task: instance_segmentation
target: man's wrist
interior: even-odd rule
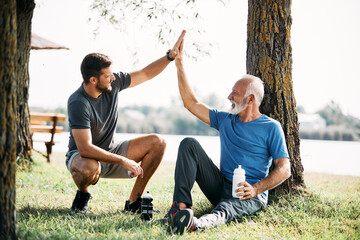
[[[170,54],[171,49],[170,49],[166,52],[166,56],[169,61],[171,61],[175,60],[175,58],[171,58],[169,54]]]
[[[258,183],[260,182],[257,183],[253,185],[252,186],[255,192],[255,196],[256,196],[262,193],[263,192],[259,192],[261,191],[259,188],[259,184]]]
[[[116,157],[119,165],[124,166],[126,162],[126,158],[123,156],[116,154],[114,154]]]

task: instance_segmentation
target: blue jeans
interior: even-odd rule
[[[191,190],[195,182],[196,181],[200,188],[207,198],[215,207],[209,214],[204,215],[199,218],[194,218],[194,227],[200,229],[227,223],[231,221],[235,218],[239,218],[243,216],[252,214],[262,209],[266,204],[257,197],[246,200],[241,200],[232,197],[232,182],[224,177],[219,169],[207,155],[197,140],[193,138],[186,138],[180,143],[175,171],[175,183],[173,201],[186,203],[189,207],[193,205],[191,195]]]

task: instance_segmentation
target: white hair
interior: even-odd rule
[[[249,84],[245,93],[244,98],[246,98],[250,95],[252,94],[255,96],[255,100],[258,106],[259,104],[259,107],[263,99],[264,93],[264,86],[263,81],[259,78],[255,76],[249,74],[245,74],[240,80],[248,79],[252,80]]]

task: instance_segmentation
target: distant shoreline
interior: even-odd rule
[[[344,141],[305,140],[301,140],[300,148],[301,152],[301,157],[305,172],[316,172],[339,175],[360,176],[360,142]],[[167,141],[167,146],[163,161],[167,161],[176,162],[178,147],[182,139],[186,137],[193,137],[197,139],[212,160],[217,164],[219,163],[220,149],[220,142],[218,136],[198,136],[176,135],[160,135]],[[68,131],[60,134],[55,134],[55,144],[53,148],[54,153],[59,152],[67,152],[67,147],[69,135]],[[145,134],[117,134],[117,137],[121,139],[132,139]],[[34,142],[34,148],[41,151],[45,151],[45,146],[43,142]],[[47,135],[34,135],[34,139],[50,137]]]

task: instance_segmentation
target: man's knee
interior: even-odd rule
[[[195,145],[199,144],[197,140],[195,138],[189,137],[185,137],[187,138],[184,138],[181,142],[179,146],[179,152],[180,150],[182,151],[187,150],[194,146]]]
[[[97,180],[97,179],[101,172],[101,167],[98,161],[94,160],[86,159],[82,159],[81,162],[77,161],[73,162],[72,167],[71,165],[72,175],[75,181],[75,179],[80,179],[83,181],[91,183],[95,180]]]
[[[198,155],[196,154],[198,149],[198,148],[196,147],[200,145],[196,139],[191,137],[185,137],[181,142],[179,146],[178,153],[177,162],[187,162],[193,164],[194,162],[196,165],[199,159],[197,157]]]
[[[150,136],[149,134],[151,141],[152,149],[155,149],[159,151],[165,151],[166,146],[166,142],[165,139],[163,139],[160,135],[156,134],[151,134]]]

